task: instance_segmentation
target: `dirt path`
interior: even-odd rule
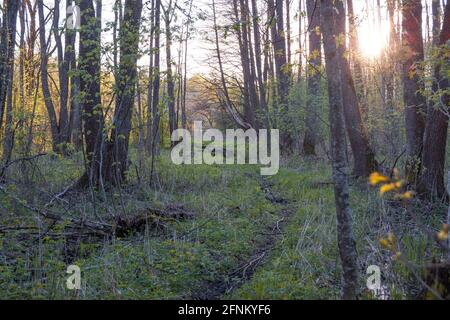
[[[261,191],[265,194],[265,198],[273,204],[281,205],[281,209],[277,211],[278,218],[276,222],[268,226],[265,234],[266,238],[254,249],[249,259],[245,261],[230,272],[219,277],[214,281],[205,283],[201,289],[187,299],[202,300],[219,300],[225,295],[241,287],[246,281],[250,280],[259,266],[267,262],[269,254],[282,234],[287,221],[294,211],[289,201],[276,195],[273,191],[271,183],[266,179],[262,178],[260,183],[261,187]]]

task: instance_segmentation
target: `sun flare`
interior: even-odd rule
[[[380,26],[367,23],[363,23],[359,29],[358,37],[360,49],[361,54],[363,58],[372,59],[378,58],[387,45],[387,40],[388,30],[385,23]]]

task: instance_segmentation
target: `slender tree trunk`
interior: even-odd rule
[[[154,52],[154,30],[155,32],[154,20],[155,0],[151,0],[150,25],[150,34],[149,65],[149,71],[148,78],[149,76],[147,91],[147,106],[146,139],[146,150],[149,155],[152,153],[152,101],[153,79],[153,74]]]
[[[79,78],[77,73],[76,54],[76,32],[72,27],[66,25],[65,44],[65,51],[64,56],[65,64],[70,72],[70,76],[68,76],[70,92],[69,101],[70,106],[68,138],[74,145],[76,150],[80,150],[82,146],[81,127],[81,113],[79,101]],[[74,19],[73,12],[66,10],[66,22]],[[68,8],[72,4],[72,0],[66,0],[66,8]]]
[[[152,108],[153,125],[152,140],[152,156],[156,156],[159,155],[160,138],[159,123],[159,113],[158,109],[159,105],[160,75],[160,18],[161,0],[155,0],[155,13],[154,20],[155,18],[154,35],[155,40],[154,49],[155,50],[154,57],[154,62],[153,71],[154,75],[153,80]]]
[[[171,48],[172,44],[172,33],[170,24],[171,18],[172,5],[170,0],[170,3],[164,13],[165,30],[166,42],[165,46],[166,50],[166,69],[167,91],[167,96],[168,100],[167,102],[169,114],[169,124],[170,136],[175,129],[176,131],[177,125],[175,107],[175,85],[173,77]]]
[[[248,0],[243,0],[243,8],[241,14],[244,14],[245,18],[245,22],[244,27],[245,27],[245,31],[248,41],[247,45],[248,47],[250,63],[250,81],[249,92],[251,96],[251,101],[252,101],[255,126],[257,128],[264,126],[262,121],[260,121],[262,113],[261,106],[259,101],[257,85],[257,73],[255,61],[255,55],[253,45],[252,37],[251,26],[253,19],[250,18],[249,4]]]
[[[346,130],[348,135],[353,155],[354,164],[353,171],[353,175],[360,177],[366,177],[376,169],[376,165],[375,156],[368,142],[367,133],[362,121],[357,94],[351,73],[349,62],[345,55],[346,51],[346,45],[344,40],[338,45],[339,60],[341,64],[341,80],[344,108],[344,117],[346,126]],[[336,22],[335,26],[339,35],[345,39],[346,29],[346,23],[345,10],[343,1],[336,1],[336,7],[339,13],[336,16]]]
[[[49,117],[52,140],[52,147],[54,152],[59,152],[59,145],[61,141],[59,132],[59,128],[56,113],[49,86],[48,79],[48,55],[47,50],[48,44],[46,38],[45,29],[46,31],[45,24],[44,7],[43,0],[37,0],[38,5],[39,23],[40,52],[41,66],[41,80],[42,90],[47,111]]]
[[[184,51],[184,69],[183,84],[183,88],[182,93],[183,91],[182,103],[181,107],[182,111],[181,110],[182,116],[182,128],[185,129],[187,128],[187,119],[186,108],[187,86],[187,62],[188,54],[187,56],[188,48],[188,43],[190,36],[190,29],[189,29],[191,21],[191,16],[192,10],[193,0],[191,0],[190,3],[187,21],[186,26],[186,35]]]
[[[258,9],[256,0],[252,0],[253,31],[254,35],[255,58],[256,62],[256,76],[258,84],[259,92],[259,97],[260,109],[262,114],[257,115],[261,123],[263,123],[265,128],[269,128],[270,127],[268,107],[267,105],[266,96],[265,84],[262,69],[262,63],[261,58],[262,54],[261,45],[261,39]]]
[[[303,34],[302,24],[303,16],[303,11],[302,4],[303,0],[299,0],[299,4],[298,25],[298,64],[297,81],[299,82],[301,81],[303,65],[303,56],[302,39],[301,35]],[[305,41],[305,45],[306,47],[306,43]]]
[[[349,25],[349,47],[350,59],[353,65],[354,77],[356,83],[355,87],[359,103],[361,103],[361,111],[363,115],[367,113],[367,109],[364,85],[364,78],[363,69],[361,64],[359,44],[358,36],[357,17],[354,12],[353,5],[353,0],[347,0],[347,5]]]
[[[6,20],[7,34],[5,46],[6,46],[6,57],[4,73],[6,74],[5,79],[6,80],[3,84],[6,88],[6,111],[5,136],[3,147],[3,162],[5,166],[11,159],[14,141],[13,116],[13,94],[14,66],[15,62],[14,57],[16,33],[16,25],[19,3],[19,2],[10,0],[5,3],[6,7]],[[4,168],[1,173],[1,179],[4,175]]]
[[[215,39],[215,48],[219,67],[222,89],[223,90],[218,90],[218,94],[219,98],[223,97],[225,108],[227,112],[233,121],[239,126],[244,129],[250,128],[249,124],[243,120],[235,109],[230,98],[224,72],[219,41],[219,37],[218,30],[216,13],[215,4],[215,0],[212,1],[213,17],[213,23]]]
[[[239,25],[236,29],[238,39],[242,70],[243,71],[244,103],[244,115],[245,121],[253,127],[256,127],[255,119],[256,99],[255,83],[251,73],[251,64],[249,48],[248,29],[247,25],[249,22],[246,8],[244,0],[233,0],[233,6],[236,22]]]
[[[450,86],[448,75],[445,70],[449,70],[449,62],[445,55],[449,53],[450,25],[450,0],[445,6],[443,26],[438,39],[436,50],[437,50],[437,62],[435,66],[434,74],[433,93],[441,96],[435,105],[429,107],[424,140],[423,160],[423,173],[421,179],[421,190],[430,196],[444,197],[445,193],[444,178],[445,157],[447,141],[448,123],[448,117],[450,102],[450,96],[448,93]],[[433,27],[434,33],[439,27],[439,19],[435,18],[433,21]]]
[[[60,9],[60,0],[55,0],[54,5],[54,10],[53,25],[52,27],[56,46],[58,66],[59,84],[59,103],[60,101],[59,110],[59,143],[61,144],[65,144],[69,142],[69,119],[68,108],[69,80],[68,76],[69,68],[69,62],[65,56],[65,52],[68,47],[63,48],[59,27]],[[61,145],[61,150],[64,154],[67,146]]]
[[[111,134],[111,142],[108,146],[104,170],[106,181],[115,185],[120,185],[126,178],[126,174],[129,164],[128,153],[131,128],[131,122],[134,105],[137,75],[137,66],[140,24],[142,9],[142,0],[125,0],[123,23],[120,29],[120,60],[118,74],[117,95],[116,106],[113,121],[113,128]]]
[[[307,84],[308,88],[308,97],[306,113],[305,134],[303,145],[303,150],[305,155],[315,155],[316,151],[317,136],[318,126],[317,115],[320,114],[321,102],[320,85],[321,73],[321,62],[322,58],[321,51],[320,15],[320,1],[312,0],[307,0],[307,14],[309,23],[308,27],[309,41],[308,76],[308,80]]]
[[[342,88],[341,82],[342,78],[340,74],[341,59],[338,48],[336,46],[336,38],[338,34],[334,23],[337,18],[345,18],[345,15],[336,15],[337,8],[333,5],[332,1],[325,0],[321,0],[321,26],[326,64],[326,71],[327,75],[330,113],[331,147],[335,200],[336,204],[338,244],[343,271],[343,284],[342,295],[343,299],[357,299],[358,269],[356,247],[352,229],[352,214],[349,202],[349,197],[345,151],[346,147],[345,138],[344,112]],[[336,21],[337,25],[342,22]]]
[[[272,39],[274,52],[275,70],[278,88],[278,108],[280,112],[282,126],[281,141],[282,150],[289,152],[292,150],[292,138],[291,134],[292,126],[288,112],[288,98],[290,86],[290,80],[291,74],[290,67],[286,59],[287,54],[284,27],[284,16],[283,12],[284,2],[283,0],[276,0],[274,5],[274,0],[268,0],[268,14],[273,17],[269,23],[273,24],[271,28]]]
[[[290,0],[285,0],[286,8],[286,38],[287,58],[287,62],[290,66],[291,64],[291,35],[290,8]]]
[[[402,0],[402,28],[403,32],[402,39],[402,44],[405,49],[403,53],[403,93],[406,110],[405,111],[407,148],[406,178],[409,183],[415,185],[417,177],[421,170],[421,165],[420,161],[423,148],[423,141],[425,126],[426,102],[423,93],[424,88],[421,82],[417,64],[424,60],[424,54],[422,32],[422,4],[420,0]]]

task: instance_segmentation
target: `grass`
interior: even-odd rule
[[[147,227],[144,232],[130,234],[123,238],[106,239],[74,244],[80,248],[73,261],[67,261],[67,239],[45,233],[49,225],[4,193],[0,198],[0,226],[20,226],[27,229],[0,232],[0,299],[164,299],[191,298],[219,279],[233,282],[226,277],[240,265],[251,258],[256,249],[265,245],[267,234],[286,209],[291,212],[274,247],[252,277],[236,290],[226,294],[223,298],[254,299],[334,299],[340,296],[341,272],[336,240],[334,197],[329,166],[315,159],[289,159],[277,175],[267,178],[277,196],[289,201],[286,205],[269,202],[261,188],[262,180],[257,165],[219,166],[196,165],[174,166],[169,160],[166,153],[156,164],[159,179],[152,186],[148,181],[150,164],[148,159],[136,170],[130,170],[130,184],[122,189],[109,192],[105,196],[99,192],[79,194],[57,203],[51,210],[69,216],[83,216],[90,219],[109,219],[117,214],[131,216],[147,205],[163,208],[172,204],[181,204],[195,214],[193,219],[170,222],[159,228]],[[374,298],[365,288],[365,269],[372,263],[381,267],[383,284],[388,290],[391,298],[405,299],[420,291],[420,286],[407,267],[392,259],[391,254],[379,247],[378,240],[392,230],[401,238],[405,257],[420,266],[441,253],[418,231],[407,217],[391,210],[364,181],[351,184],[351,200],[360,266],[362,298]],[[42,207],[52,196],[82,173],[81,157],[69,159],[43,157],[38,160],[34,169],[11,171],[8,192],[37,207]],[[77,264],[82,270],[82,290],[74,291],[65,288],[67,264]],[[438,227],[442,210],[438,209],[433,219],[427,223]],[[56,234],[64,232],[64,223],[53,226],[52,232]]]

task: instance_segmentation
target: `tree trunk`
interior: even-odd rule
[[[361,113],[367,112],[367,106],[362,102],[365,101],[365,91],[363,83],[364,79],[362,67],[360,59],[360,55],[358,35],[358,27],[355,14],[353,8],[353,0],[347,0],[347,5],[349,25],[349,52],[351,61],[353,65],[354,77],[356,83],[355,87],[359,103],[362,103]]]
[[[153,82],[152,107],[153,126],[152,139],[152,156],[160,155],[159,154],[160,135],[159,128],[159,113],[158,109],[159,101],[160,79],[160,18],[161,0],[155,0],[155,11],[154,42],[155,40],[154,49],[155,50],[154,57],[154,62],[153,71],[154,75]]]
[[[224,72],[219,41],[219,38],[217,22],[215,4],[215,0],[212,1],[213,17],[213,23],[215,39],[215,47],[218,63],[219,69],[222,88],[218,92],[219,99],[224,100],[225,109],[232,120],[240,127],[244,129],[250,128],[250,125],[242,119],[238,113],[235,109],[230,98]]]
[[[45,29],[46,31],[45,24],[44,7],[43,0],[37,0],[38,5],[39,23],[40,52],[41,66],[41,80],[42,90],[47,111],[49,118],[51,131],[52,141],[52,147],[54,152],[60,152],[59,145],[61,143],[58,123],[54,105],[52,99],[48,81],[48,57],[47,48],[48,44],[46,38]]]
[[[421,169],[420,159],[422,154],[425,125],[426,103],[423,93],[424,88],[417,70],[417,64],[422,62],[424,58],[424,54],[422,34],[422,4],[420,0],[402,0],[402,28],[403,32],[402,39],[402,44],[405,49],[403,53],[403,69],[402,73],[403,81],[403,90],[405,109],[407,148],[406,177],[408,182],[414,186],[416,183],[416,179]]]
[[[440,198],[445,195],[444,176],[445,157],[447,141],[448,121],[448,115],[450,103],[450,97],[448,93],[450,86],[448,77],[445,73],[449,66],[449,63],[444,54],[448,54],[449,46],[448,42],[450,38],[450,2],[446,2],[443,25],[437,43],[438,47],[435,47],[438,53],[434,72],[433,93],[441,96],[435,105],[429,107],[424,140],[423,160],[422,158],[423,168],[423,173],[421,179],[421,191],[425,192],[428,196],[436,196]],[[438,19],[433,19],[433,30],[437,29],[435,24],[440,24]]]
[[[351,73],[349,61],[346,57],[346,46],[345,41],[341,41],[338,46],[338,50],[341,72],[341,80],[344,108],[344,116],[346,128],[350,143],[354,160],[353,175],[359,177],[368,177],[376,168],[375,156],[368,142],[367,133],[362,121],[357,95],[353,80]],[[336,31],[341,38],[345,40],[346,28],[346,21],[345,10],[343,1],[336,1],[336,8],[338,12],[336,16]]]
[[[61,150],[64,154],[67,147],[66,145],[69,141],[69,119],[68,108],[69,80],[68,76],[69,68],[69,62],[65,56],[65,52],[67,49],[67,45],[64,49],[63,47],[59,28],[60,8],[60,0],[55,0],[54,5],[54,11],[53,24],[52,28],[56,45],[58,67],[59,83],[59,123],[58,127],[59,131],[59,142],[61,145]]]
[[[286,8],[286,35],[287,61],[288,64],[291,65],[291,35],[290,8],[290,0],[285,0]]]
[[[188,54],[187,56],[188,48],[188,41],[190,37],[190,29],[189,29],[191,22],[191,17],[193,2],[193,0],[191,0],[190,3],[189,9],[186,26],[186,35],[184,51],[184,67],[183,84],[182,93],[183,91],[182,100],[181,110],[182,118],[182,128],[185,129],[187,128],[187,119],[186,108],[187,86],[187,62]]]
[[[177,124],[175,108],[175,86],[173,77],[172,62],[171,48],[172,44],[172,35],[170,23],[171,21],[171,16],[172,6],[170,1],[169,7],[164,11],[165,32],[166,40],[165,49],[166,47],[166,69],[167,91],[167,96],[168,100],[167,102],[169,114],[169,124],[170,136],[177,128]]]
[[[81,0],[79,5],[81,14],[80,21],[81,26],[80,33],[79,58],[80,90],[83,94],[80,98],[80,104],[82,109],[83,127],[83,134],[85,146],[87,164],[85,173],[79,181],[79,185],[83,187],[90,185],[98,185],[103,183],[103,174],[102,170],[103,160],[103,143],[104,141],[102,132],[103,126],[103,114],[101,106],[100,81],[100,75],[101,61],[100,50],[101,46],[100,39],[100,29],[97,28],[98,24],[94,9],[93,0]]]
[[[335,13],[336,8],[330,0],[321,0],[321,28],[322,32],[327,74],[330,114],[331,146],[333,175],[337,220],[338,244],[343,271],[343,299],[357,299],[357,292],[358,272],[356,246],[352,229],[352,215],[349,203],[349,197],[345,151],[346,146],[345,139],[345,134],[342,87],[341,83],[342,79],[340,73],[341,59],[338,48],[336,46],[336,37],[338,34],[334,22],[336,18],[345,18],[345,15],[336,16]]]
[[[320,84],[321,74],[321,45],[320,22],[320,2],[315,0],[307,0],[307,14],[309,23],[308,27],[309,41],[308,76],[307,85],[308,97],[306,113],[305,130],[305,135],[303,143],[303,151],[305,155],[315,155],[316,153],[317,134],[318,126],[317,115],[320,114],[321,104]]]
[[[262,54],[261,43],[261,38],[259,20],[258,9],[256,0],[252,0],[253,31],[254,35],[255,58],[256,62],[256,70],[257,74],[256,76],[258,84],[259,92],[259,98],[260,108],[257,109],[263,111],[256,115],[260,123],[263,123],[265,128],[270,128],[269,118],[268,105],[267,107],[265,84],[262,69],[262,63],[261,58]]]
[[[152,101],[153,79],[153,73],[154,53],[153,55],[154,47],[154,33],[155,29],[154,24],[154,18],[155,0],[151,0],[150,25],[150,35],[149,64],[149,68],[147,94],[147,102],[146,137],[146,151],[150,156],[152,152]]]
[[[238,39],[242,70],[243,74],[244,114],[245,121],[255,128],[256,122],[255,124],[256,93],[254,85],[255,83],[252,78],[250,66],[251,65],[249,49],[248,33],[247,31],[248,17],[245,5],[245,1],[243,0],[233,0],[233,7],[237,26],[236,30]]]
[[[11,85],[12,65],[14,62],[14,57],[10,55],[14,53],[14,43],[11,42],[15,37],[16,24],[18,5],[18,1],[6,0],[4,2],[3,15],[3,19],[0,31],[0,129],[3,124],[3,117],[7,100],[8,93],[8,89]]]
[[[76,53],[75,47],[76,45],[76,32],[70,27],[66,26],[65,43],[65,51],[64,56],[65,64],[70,72],[70,76],[68,77],[70,90],[70,95],[69,99],[70,103],[69,123],[68,138],[74,145],[76,150],[80,150],[82,146],[81,127],[81,113],[79,101],[79,75],[77,74]],[[73,12],[66,10],[66,21],[74,19]],[[66,0],[66,8],[68,8],[72,4],[72,0]]]
[[[117,94],[116,105],[113,120],[113,128],[111,134],[111,142],[108,146],[104,170],[106,182],[116,185],[120,185],[126,178],[126,174],[129,164],[128,153],[131,128],[131,122],[135,97],[137,74],[137,66],[139,39],[139,32],[142,9],[142,0],[125,0],[123,23],[120,29],[120,60],[118,73]]]
[[[293,129],[290,123],[288,112],[288,99],[290,84],[290,67],[286,59],[286,45],[284,27],[284,17],[283,10],[284,4],[283,0],[276,0],[275,5],[273,0],[268,0],[268,13],[272,18],[269,22],[271,25],[271,33],[274,52],[275,70],[278,92],[277,107],[280,112],[282,126],[281,131],[281,144],[282,150],[289,152],[292,150],[292,143],[291,130]]]
[[[6,17],[6,41],[4,44],[6,47],[6,59],[3,71],[5,74],[5,80],[2,85],[2,89],[6,91],[6,115],[5,132],[3,148],[3,164],[6,165],[10,160],[12,152],[14,141],[13,116],[13,90],[14,68],[14,57],[16,33],[16,25],[19,2],[10,0],[5,3]],[[3,169],[1,173],[2,179],[4,174]],[[5,101],[2,101],[3,105]],[[2,120],[0,117],[0,123]]]

